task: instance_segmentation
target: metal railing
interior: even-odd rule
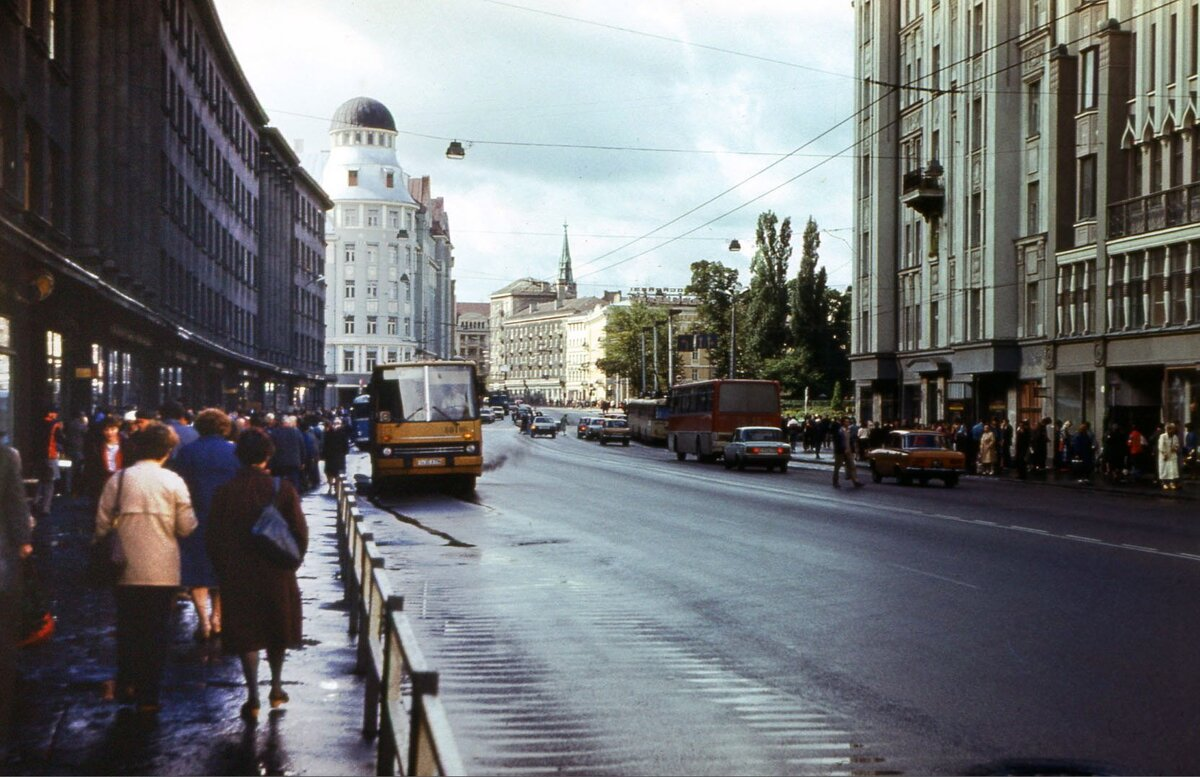
[[[377,740],[377,775],[466,775],[463,764],[438,693],[438,673],[430,669],[416,641],[415,632],[403,608],[403,597],[394,594],[385,570],[385,561],[370,531],[366,531],[353,486],[340,477],[336,483],[338,548],[342,579],[349,608],[349,630],[357,639],[356,672],[365,675],[363,737]]]

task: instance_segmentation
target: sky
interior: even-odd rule
[[[820,256],[832,287],[850,284],[852,254],[853,10],[848,0],[240,0],[214,0],[239,64],[273,125],[293,144],[308,171],[320,182],[331,115],[348,99],[364,95],[386,104],[397,122],[397,160],[408,176],[430,176],[433,195],[443,197],[448,212],[458,301],[487,301],[490,294],[519,277],[556,278],[565,223],[580,297],[637,287],[684,288],[695,260],[722,261],[748,283],[758,215],[769,210],[792,219],[794,255],[788,275],[798,271],[801,235],[810,215],[822,230]],[[464,160],[447,160],[445,148],[455,138],[467,147]],[[727,251],[732,238],[743,245],[740,254]]]

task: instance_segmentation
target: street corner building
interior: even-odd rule
[[[273,127],[240,68],[210,0],[102,0],[77,4],[46,0],[0,0],[0,426],[19,447],[30,444],[35,422],[48,404],[67,410],[153,406],[176,397],[195,407],[254,408],[316,407],[323,401],[325,212],[334,205]]]
[[[859,418],[927,422],[1004,417],[1137,424],[1149,429],[1162,420],[1200,423],[1200,105],[1200,8],[1194,3],[1085,2],[976,0],[856,3],[856,153],[852,368]]]
[[[325,275],[329,296],[326,317],[326,371],[337,379],[327,392],[326,406],[347,405],[364,390],[376,365],[431,358],[448,359],[456,352],[453,277],[454,260],[447,212],[442,197],[433,197],[430,176],[410,177],[400,165],[396,152],[397,131],[393,115],[383,103],[367,97],[355,97],[343,103],[335,112],[329,128],[330,153],[323,170],[322,184],[336,206],[326,225]]]

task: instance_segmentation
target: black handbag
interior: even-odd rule
[[[262,509],[251,530],[251,540],[257,551],[274,565],[291,570],[298,568],[302,559],[299,545],[286,520],[275,504],[279,488],[280,478],[273,478],[274,488],[271,501]]]
[[[118,484],[114,512],[114,517],[110,531],[103,538],[94,539],[89,549],[88,566],[88,579],[94,587],[104,588],[115,586],[123,575],[127,562],[117,529],[120,516],[121,497],[123,486],[124,469],[118,475]]]

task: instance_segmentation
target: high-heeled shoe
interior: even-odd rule
[[[290,698],[286,692],[282,690],[276,691],[272,690],[269,694],[269,701],[272,708],[277,708],[290,701]]]

